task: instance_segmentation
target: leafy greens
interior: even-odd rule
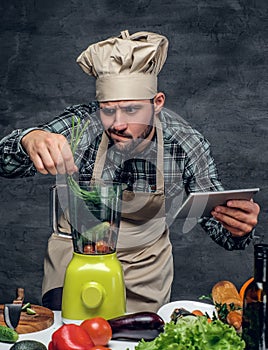
[[[245,343],[237,333],[234,328],[218,320],[208,322],[207,317],[200,317],[186,316],[179,319],[176,324],[172,321],[165,324],[164,332],[152,341],[147,342],[142,339],[134,350],[205,350],[211,349],[220,350],[234,350],[232,349],[240,350],[245,349]]]

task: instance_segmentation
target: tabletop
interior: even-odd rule
[[[41,342],[42,343],[47,346],[51,339],[51,336],[55,330],[59,328],[62,324],[61,313],[60,311],[54,311],[54,322],[52,326],[44,330],[32,333],[24,334],[19,335],[19,340],[17,341],[26,340],[36,340]],[[124,350],[128,349],[130,350],[134,350],[137,343],[133,342],[119,341],[110,341],[109,343],[109,347],[113,350]],[[1,343],[0,346],[1,350],[7,350],[11,348],[12,344],[5,343]]]
[[[170,317],[174,309],[179,308],[183,308],[189,310],[187,311],[199,310],[205,314],[206,312],[211,318],[216,310],[214,305],[197,301],[185,300],[179,300],[168,303],[164,305],[158,310],[157,314],[162,318],[165,323],[170,321]],[[54,322],[52,326],[44,330],[32,333],[24,334],[19,335],[19,340],[35,340],[39,341],[48,347],[53,332],[57,329],[63,324],[62,322],[61,311],[54,311]],[[110,341],[108,345],[113,350],[135,350],[135,346],[137,345],[137,342],[117,341]],[[0,350],[7,350],[11,348],[12,344],[8,344],[0,343]]]

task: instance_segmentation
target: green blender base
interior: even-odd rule
[[[73,253],[73,257],[66,270],[62,300],[62,319],[64,323],[80,323],[86,319],[99,316],[108,319],[123,315],[126,311],[126,303],[125,288],[122,267],[115,253],[99,255],[86,255]]]

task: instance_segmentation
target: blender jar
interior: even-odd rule
[[[124,280],[122,267],[116,255],[116,244],[120,226],[121,204],[121,196],[122,192],[120,184],[106,183],[91,184],[88,182],[76,182],[73,177],[69,177],[67,186],[69,199],[69,218],[72,232],[73,244],[74,248],[73,257],[66,270],[63,290],[62,305],[62,318],[64,323],[79,322],[85,319],[98,316],[108,319],[123,315],[126,311],[126,301]]]
[[[87,182],[79,182],[79,185],[72,179],[68,187],[69,192],[70,220],[72,231],[74,251],[79,254],[107,254],[115,252],[120,223],[121,207],[121,185],[112,183],[104,183],[91,185]]]

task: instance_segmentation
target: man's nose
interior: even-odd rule
[[[119,108],[117,108],[115,112],[114,123],[113,122],[113,127],[118,130],[123,130],[127,128],[127,121],[125,115],[124,117],[124,112]]]

